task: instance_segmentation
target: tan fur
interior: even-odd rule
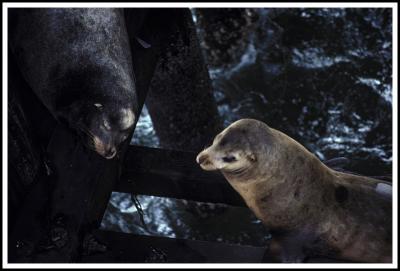
[[[105,158],[108,159],[112,159],[116,155],[116,151],[113,155],[110,156],[107,156],[107,148],[110,146],[105,144],[96,136],[94,136],[93,139],[93,146],[94,150]]]
[[[320,255],[358,262],[384,262],[391,261],[392,240],[391,197],[378,192],[378,184],[386,189],[390,183],[365,177],[339,172],[328,168],[315,156],[295,140],[257,120],[243,119],[232,124],[218,135],[211,146],[200,153],[196,160],[204,170],[220,170],[232,186],[243,198],[248,206],[263,223],[272,230],[283,232],[281,241],[288,252],[283,261],[295,261],[290,254]],[[290,251],[298,247],[296,252]]]

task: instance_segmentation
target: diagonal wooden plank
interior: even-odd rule
[[[221,174],[217,172],[207,172],[201,169],[195,161],[196,153],[190,152],[160,149],[137,146],[129,146],[123,168],[122,176],[115,186],[114,191],[125,192],[131,192],[131,193],[192,200],[196,201],[216,203],[224,203],[239,206],[245,206],[244,202],[237,192],[233,189]]]
[[[138,263],[143,262],[186,263],[261,263],[265,251],[265,247],[244,246],[222,243],[169,238],[163,237],[137,235],[118,232],[96,230],[94,234],[96,238],[110,248],[104,253],[83,256],[80,262],[89,263]]]

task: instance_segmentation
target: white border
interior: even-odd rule
[[[226,2],[218,3],[219,2],[211,3],[196,3],[190,2],[186,3],[172,2],[137,3],[123,3],[119,2],[113,3],[63,3],[32,3],[28,2],[26,3],[5,3],[7,7],[73,7],[112,7],[121,8],[132,7],[145,8],[149,7],[151,8],[155,7],[174,8],[184,7],[193,8],[218,7],[239,7],[250,8],[254,7],[287,8],[319,8],[338,7],[351,8],[368,7],[393,8],[395,4],[390,2],[376,3],[335,3],[272,3],[261,3],[257,2],[253,3],[252,2],[242,3],[224,3]]]
[[[398,263],[398,10],[397,3],[393,9],[392,16],[393,20],[392,21],[393,28],[392,37],[393,42],[392,45],[392,85],[392,99],[393,97],[392,106],[392,118],[393,123],[392,127],[393,131],[393,141],[392,145],[393,151],[393,161],[392,165],[393,169],[393,211],[393,255],[397,259],[393,259],[397,269]]]
[[[398,214],[397,210],[398,202],[397,194],[398,182],[398,135],[397,131],[398,91],[398,38],[398,7],[397,3],[168,3],[162,2],[158,3],[3,3],[3,113],[3,205],[3,268],[39,268],[43,269],[52,268],[97,268],[101,269],[108,268],[186,268],[278,268],[307,268],[311,269],[320,268],[397,268],[398,264],[398,231],[397,224]],[[105,7],[103,8],[114,7],[121,8],[128,7],[149,8],[158,7],[174,8],[184,7],[195,8],[214,7],[241,7],[298,8],[302,7],[307,8],[328,8],[332,7],[357,8],[367,7],[376,8],[393,8],[393,41],[392,45],[393,53],[393,87],[392,99],[393,111],[393,208],[393,264],[9,264],[7,261],[8,256],[7,249],[7,241],[8,237],[7,232],[7,194],[8,188],[7,183],[8,157],[7,130],[8,124],[7,111],[8,91],[7,64],[7,52],[8,48],[7,37],[7,9],[12,7]]]
[[[2,50],[3,58],[3,78],[2,103],[3,101],[2,108],[3,123],[2,130],[2,149],[3,151],[2,156],[3,166],[2,170],[3,174],[2,182],[3,186],[2,189],[3,193],[2,197],[3,201],[2,203],[3,211],[3,249],[3,269],[4,267],[4,263],[7,263],[8,255],[8,250],[7,246],[8,242],[8,212],[7,208],[8,204],[7,198],[8,184],[8,146],[7,142],[8,136],[8,128],[8,77],[7,73],[8,67],[8,44],[7,40],[8,34],[7,21],[7,10],[3,5],[3,43],[3,52]]]

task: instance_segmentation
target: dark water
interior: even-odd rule
[[[237,119],[248,117],[259,119],[289,135],[303,144],[322,160],[343,156],[352,160],[347,169],[366,175],[391,175],[392,161],[392,28],[391,9],[212,9],[206,10],[193,10],[193,16],[198,28],[198,33],[208,66],[220,115],[226,126]],[[145,215],[146,229],[141,226],[137,211],[128,194],[114,193],[103,221],[103,228],[137,233],[204,240],[215,240],[235,243],[261,245],[269,238],[268,233],[249,210],[221,205],[193,203],[185,201],[143,196],[139,196]],[[158,147],[158,142],[148,112],[143,110],[132,144]]]

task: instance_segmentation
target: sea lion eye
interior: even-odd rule
[[[102,110],[103,106],[103,105],[99,103],[95,103],[94,106],[99,109]]]
[[[226,156],[222,158],[223,161],[227,163],[230,163],[236,161],[236,160],[235,156]]]

